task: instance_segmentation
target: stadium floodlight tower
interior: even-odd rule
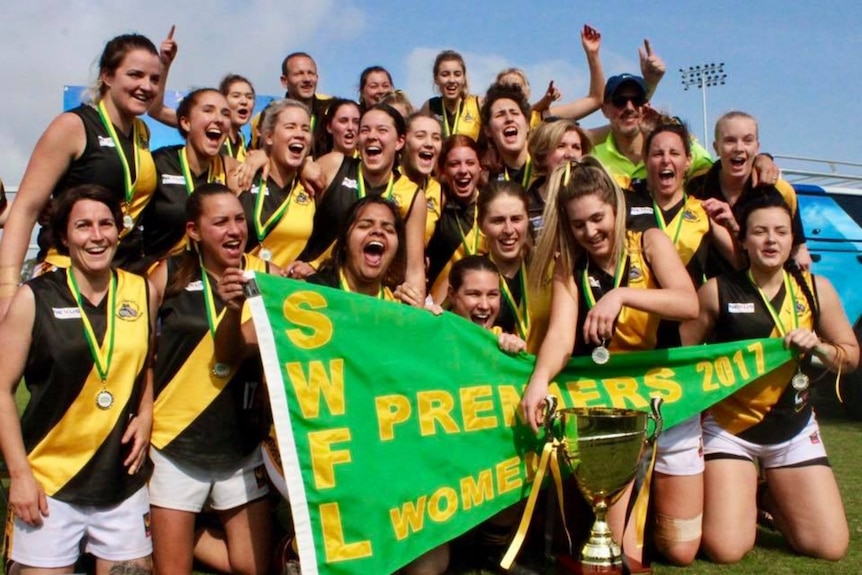
[[[708,146],[707,94],[707,88],[726,84],[727,75],[724,70],[724,62],[721,63],[708,63],[703,65],[691,66],[687,69],[681,68],[679,70],[682,80],[682,84],[686,91],[691,87],[700,88],[702,95],[703,135],[703,145]]]

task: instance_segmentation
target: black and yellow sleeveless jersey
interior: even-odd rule
[[[778,443],[792,438],[807,424],[810,415],[809,390],[798,391],[788,384],[797,370],[796,362],[792,362],[761,377],[712,407],[709,412],[724,429],[748,441],[761,444]],[[719,308],[711,342],[725,342],[768,337],[781,337],[781,333],[764,303],[757,288],[749,278],[746,271],[738,271],[717,277]],[[791,294],[783,285],[770,301],[784,327],[789,332],[797,326],[814,330],[814,316],[809,299],[798,278],[792,274],[787,274]],[[812,297],[816,298],[812,276],[805,274],[804,280]]]
[[[62,268],[42,275],[27,284],[35,296],[35,315],[31,344],[24,372],[25,383],[31,395],[21,421],[24,443],[34,475],[49,497],[78,505],[109,506],[121,502],[144,485],[149,475],[149,466],[133,476],[123,464],[131,447],[120,442],[130,419],[137,412],[145,382],[150,336],[147,283],[145,278],[117,269],[115,309],[108,309],[109,299],[107,294],[97,306],[82,297],[82,308],[90,322],[97,342],[104,342],[109,313],[114,315],[114,345],[106,380],[103,384],[88,347],[83,320],[75,298],[68,285],[67,270]],[[104,389],[113,396],[113,404],[105,410],[97,407],[96,396]]]
[[[246,143],[244,135],[240,130],[236,141],[232,140],[229,134],[221,149],[221,154],[235,159],[240,163],[244,162],[247,156],[248,149]]]
[[[83,184],[99,184],[114,193],[125,203],[125,178],[122,163],[113,141],[102,121],[96,108],[86,103],[69,111],[80,118],[84,127],[86,138],[85,147],[80,157],[72,160],[66,173],[62,176],[52,192],[52,198],[58,198],[69,188]],[[135,118],[133,133],[128,136],[116,129],[119,141],[127,159],[134,191],[128,212],[137,223],[155,188],[156,182],[156,173],[149,147],[149,129],[141,119]],[[121,240],[113,262],[116,267],[124,267],[138,260],[141,254],[141,234],[137,226],[129,230],[121,230]],[[49,226],[45,225],[40,230],[38,236],[39,251],[38,260],[45,259],[56,266],[68,267],[68,258],[61,256],[54,250]],[[137,143],[132,137],[137,133]],[[139,152],[135,154],[135,142]]]
[[[212,469],[229,469],[257,446],[267,427],[261,425],[258,400],[262,392],[262,369],[259,357],[251,357],[236,365],[217,364],[214,355],[214,341],[209,329],[203,280],[199,269],[193,280],[178,294],[165,300],[159,311],[161,330],[158,341],[154,385],[155,400],[151,445],[180,462],[187,462]],[[253,256],[245,256],[242,269],[263,272],[267,270],[267,263]],[[168,259],[168,286],[176,273],[181,257]],[[225,305],[213,290],[215,317],[220,318]],[[247,310],[243,310],[243,320],[247,319]]]
[[[656,349],[658,343],[657,334],[660,318],[654,314],[624,306],[617,318],[613,336],[606,346],[611,352],[626,352]],[[595,345],[586,343],[583,339],[583,325],[589,308],[585,294],[585,289],[591,289],[596,301],[614,287],[614,277],[595,265],[589,265],[589,257],[582,257],[575,263],[574,278],[578,293],[578,324],[576,330],[576,342],[572,354],[576,356],[590,354]],[[626,233],[627,257],[621,272],[620,286],[636,289],[655,289],[660,287],[650,265],[646,260],[643,250],[643,232],[629,231]],[[589,288],[584,288],[584,278],[585,274],[588,282]]]
[[[429,98],[429,112],[443,125],[444,138],[451,135],[460,134],[468,136],[477,142],[481,131],[481,116],[478,96],[470,95],[461,100],[459,108],[454,115],[446,111],[444,116],[443,100],[440,96]]]
[[[424,240],[426,248],[433,234],[442,211],[442,188],[440,183],[436,178],[428,177],[423,188],[426,201],[426,205],[427,213],[426,217],[425,236]]]
[[[239,196],[245,213],[248,227],[247,253],[260,257],[264,247],[272,254],[271,262],[279,267],[284,268],[297,259],[312,233],[316,205],[312,197],[308,195],[298,180],[284,188],[279,187],[272,178],[267,178],[266,186],[261,186],[259,174],[252,188]],[[256,211],[261,187],[265,190],[260,215]],[[259,233],[265,234],[261,243]]]
[[[442,211],[433,234],[426,248],[426,256],[429,261],[427,273],[428,282],[431,287],[431,293],[442,284],[448,281],[449,270],[453,264],[469,255],[487,253],[485,235],[480,231],[477,220],[477,209],[475,201],[466,205],[455,199],[448,199]]]
[[[339,169],[318,205],[314,215],[313,230],[306,246],[299,258],[303,261],[319,261],[327,256],[333,245],[338,233],[351,208],[360,198],[361,193],[358,180],[361,159],[345,157]],[[414,202],[421,192],[420,188],[407,177],[393,170],[393,185],[390,190],[387,182],[378,186],[364,186],[367,194],[371,196],[381,196],[391,201],[397,206],[402,217],[406,220]]]
[[[196,188],[209,182],[225,183],[226,179],[224,160],[221,156],[216,156],[211,167],[199,174],[190,173],[191,183],[186,182],[180,158],[184,145],[176,145],[160,148],[152,154],[157,172],[157,186],[152,198],[142,216],[143,246],[144,256],[150,261],[181,253],[187,244],[185,230],[187,218],[186,213],[186,202],[191,192]]]

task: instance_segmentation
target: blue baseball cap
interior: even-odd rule
[[[647,93],[647,88],[643,77],[625,73],[613,76],[607,80],[604,92],[604,101],[606,102],[610,100],[621,87],[628,84],[636,86],[645,97]]]

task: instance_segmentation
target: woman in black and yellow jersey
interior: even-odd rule
[[[123,221],[120,199],[101,186],[83,185],[69,189],[58,199],[52,218],[55,248],[70,259],[70,267],[45,273],[20,288],[0,330],[5,359],[0,365],[0,446],[11,477],[9,496],[10,512],[7,528],[7,554],[16,565],[12,573],[46,572],[71,573],[82,550],[94,554],[98,571],[151,572],[147,484],[150,468],[146,455],[152,419],[151,336],[154,324],[149,310],[156,306],[145,278],[111,267]],[[19,422],[16,409],[15,390],[23,374],[31,398]]]
[[[482,159],[484,168],[488,171],[490,180],[498,179],[517,182],[527,189],[532,181],[532,161],[528,151],[529,121],[530,107],[520,87],[503,84],[493,84],[488,90],[481,111],[483,131],[489,145]]]
[[[670,240],[661,230],[653,228],[640,232],[626,231],[624,194],[597,160],[587,155],[580,163],[567,163],[554,170],[549,183],[550,197],[545,216],[545,228],[533,256],[530,279],[540,286],[553,263],[552,303],[548,331],[539,350],[536,365],[521,403],[521,410],[525,419],[535,430],[542,425],[544,402],[549,383],[572,355],[591,355],[597,363],[605,363],[611,353],[653,349],[657,345],[656,332],[660,319],[685,320],[697,316],[697,301],[694,288]],[[617,540],[621,540],[624,513],[628,499],[625,495],[610,509],[609,522]]]
[[[829,464],[810,402],[808,377],[802,370],[802,363],[815,356],[829,371],[848,372],[856,368],[859,357],[859,346],[835,290],[827,279],[786,267],[793,248],[792,213],[776,188],[772,186],[748,201],[739,217],[739,239],[751,265],[748,269],[712,278],[699,290],[700,314],[697,320],[682,325],[683,343],[722,342],[767,337],[783,337],[786,347],[799,353],[798,359],[758,379],[711,408],[703,422],[704,448],[706,461],[704,502],[703,547],[708,557],[723,564],[738,561],[755,545],[758,464],[765,473],[767,488],[760,504],[774,516],[775,524],[797,553],[836,561],[845,555],[848,544],[848,528],[840,493]]]
[[[466,66],[462,56],[453,50],[445,50],[436,56],[433,68],[434,84],[440,95],[429,99],[422,107],[423,112],[432,115],[442,123],[444,136],[447,137],[458,134],[466,135],[477,141],[481,133],[482,121],[480,114],[482,103],[480,97],[469,93]]]
[[[358,146],[359,158],[350,157],[334,151],[317,161],[325,177],[326,189],[316,196],[317,207],[311,236],[305,249],[299,258],[316,266],[328,257],[338,231],[351,207],[358,200],[367,196],[381,196],[395,203],[405,221],[406,233],[407,267],[405,282],[424,299],[425,287],[424,258],[424,241],[426,214],[426,203],[420,187],[398,170],[398,154],[403,147],[406,130],[404,119],[387,104],[376,104],[364,112],[360,121]]]
[[[424,192],[427,210],[425,228],[425,245],[429,242],[440,216],[442,197],[441,186],[435,175],[442,147],[442,131],[440,123],[431,116],[418,112],[406,117],[406,136],[401,162],[404,174]]]
[[[269,105],[261,130],[261,141],[268,158],[268,176],[263,181],[263,170],[256,175],[251,190],[240,195],[240,200],[245,210],[248,229],[247,252],[286,270],[290,277],[303,277],[314,271],[309,265],[297,260],[311,234],[315,210],[315,201],[305,190],[299,179],[300,171],[311,146],[310,116],[306,106],[295,100],[283,99]]]
[[[528,277],[529,255],[532,244],[527,207],[528,201],[523,188],[515,182],[495,181],[485,186],[479,194],[477,204],[479,225],[486,241],[488,256],[498,268],[501,281],[499,287],[502,299],[495,324],[505,332],[517,335],[529,344],[529,349],[533,352],[537,351],[547,328],[550,299],[550,285],[541,290],[531,289]]]
[[[223,154],[223,144],[228,136],[231,112],[226,99],[219,91],[208,87],[191,92],[180,104],[177,110],[179,132],[186,141],[184,145],[174,145],[161,148],[152,153],[158,177],[156,190],[143,215],[143,248],[146,264],[167,256],[181,253],[187,245],[186,228],[186,201],[196,188],[206,183],[215,182],[236,187],[235,179],[230,175],[237,166],[236,160]]]
[[[140,258],[140,233],[137,222],[155,187],[155,171],[149,149],[149,131],[138,116],[144,114],[151,103],[160,83],[158,53],[150,40],[137,34],[117,36],[107,43],[99,62],[99,76],[95,100],[58,116],[45,131],[34,149],[6,223],[0,247],[0,317],[4,314],[17,287],[18,278],[34,225],[52,198],[57,199],[70,187],[88,183],[102,185],[116,194],[123,203],[124,215],[120,235],[121,241],[113,264],[122,267]],[[45,224],[39,232],[40,258],[52,265],[68,265],[68,259],[49,253],[51,226]]]
[[[430,293],[435,303],[442,304],[448,293],[448,276],[452,265],[465,256],[485,252],[485,244],[479,226],[476,204],[478,193],[485,181],[480,161],[480,152],[477,144],[470,136],[456,135],[446,139],[443,144],[439,161],[439,171],[443,187],[439,219],[426,250],[428,261],[428,280]]]
[[[225,295],[238,285],[243,271],[276,272],[276,267],[244,252],[248,228],[240,201],[228,188],[215,182],[199,186],[187,201],[189,249],[181,255],[162,261],[150,276],[162,303],[159,310],[160,329],[155,375],[155,396],[151,455],[155,468],[150,484],[155,571],[167,573],[191,573],[193,554],[221,572],[266,573],[268,565],[270,523],[268,493],[258,444],[267,430],[258,403],[262,389],[262,370],[258,356],[244,356],[238,335],[246,314]],[[218,513],[225,529],[227,547],[215,545],[211,538],[194,536],[195,515],[207,504]],[[214,548],[203,549],[204,542]]]
[[[560,164],[574,160],[580,160],[583,156],[591,153],[593,147],[589,135],[575,121],[564,119],[544,121],[532,130],[528,142],[528,153],[533,162],[533,180],[527,189],[529,204],[528,210],[534,236],[538,236],[543,228],[543,214],[547,200],[547,183],[549,174]]]

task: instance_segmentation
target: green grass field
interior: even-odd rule
[[[759,532],[757,546],[742,562],[731,566],[722,566],[700,561],[687,568],[676,568],[659,564],[653,564],[655,575],[682,574],[731,574],[754,575],[789,574],[837,575],[862,573],[862,440],[862,422],[849,420],[844,414],[843,409],[831,398],[818,400],[819,414],[824,440],[843,495],[851,536],[850,548],[847,556],[840,562],[832,563],[808,559],[796,556],[788,549],[780,535],[763,530]],[[23,405],[26,397],[19,392],[19,403]],[[5,525],[5,508],[0,513]],[[8,481],[3,480],[4,489],[8,487]]]

